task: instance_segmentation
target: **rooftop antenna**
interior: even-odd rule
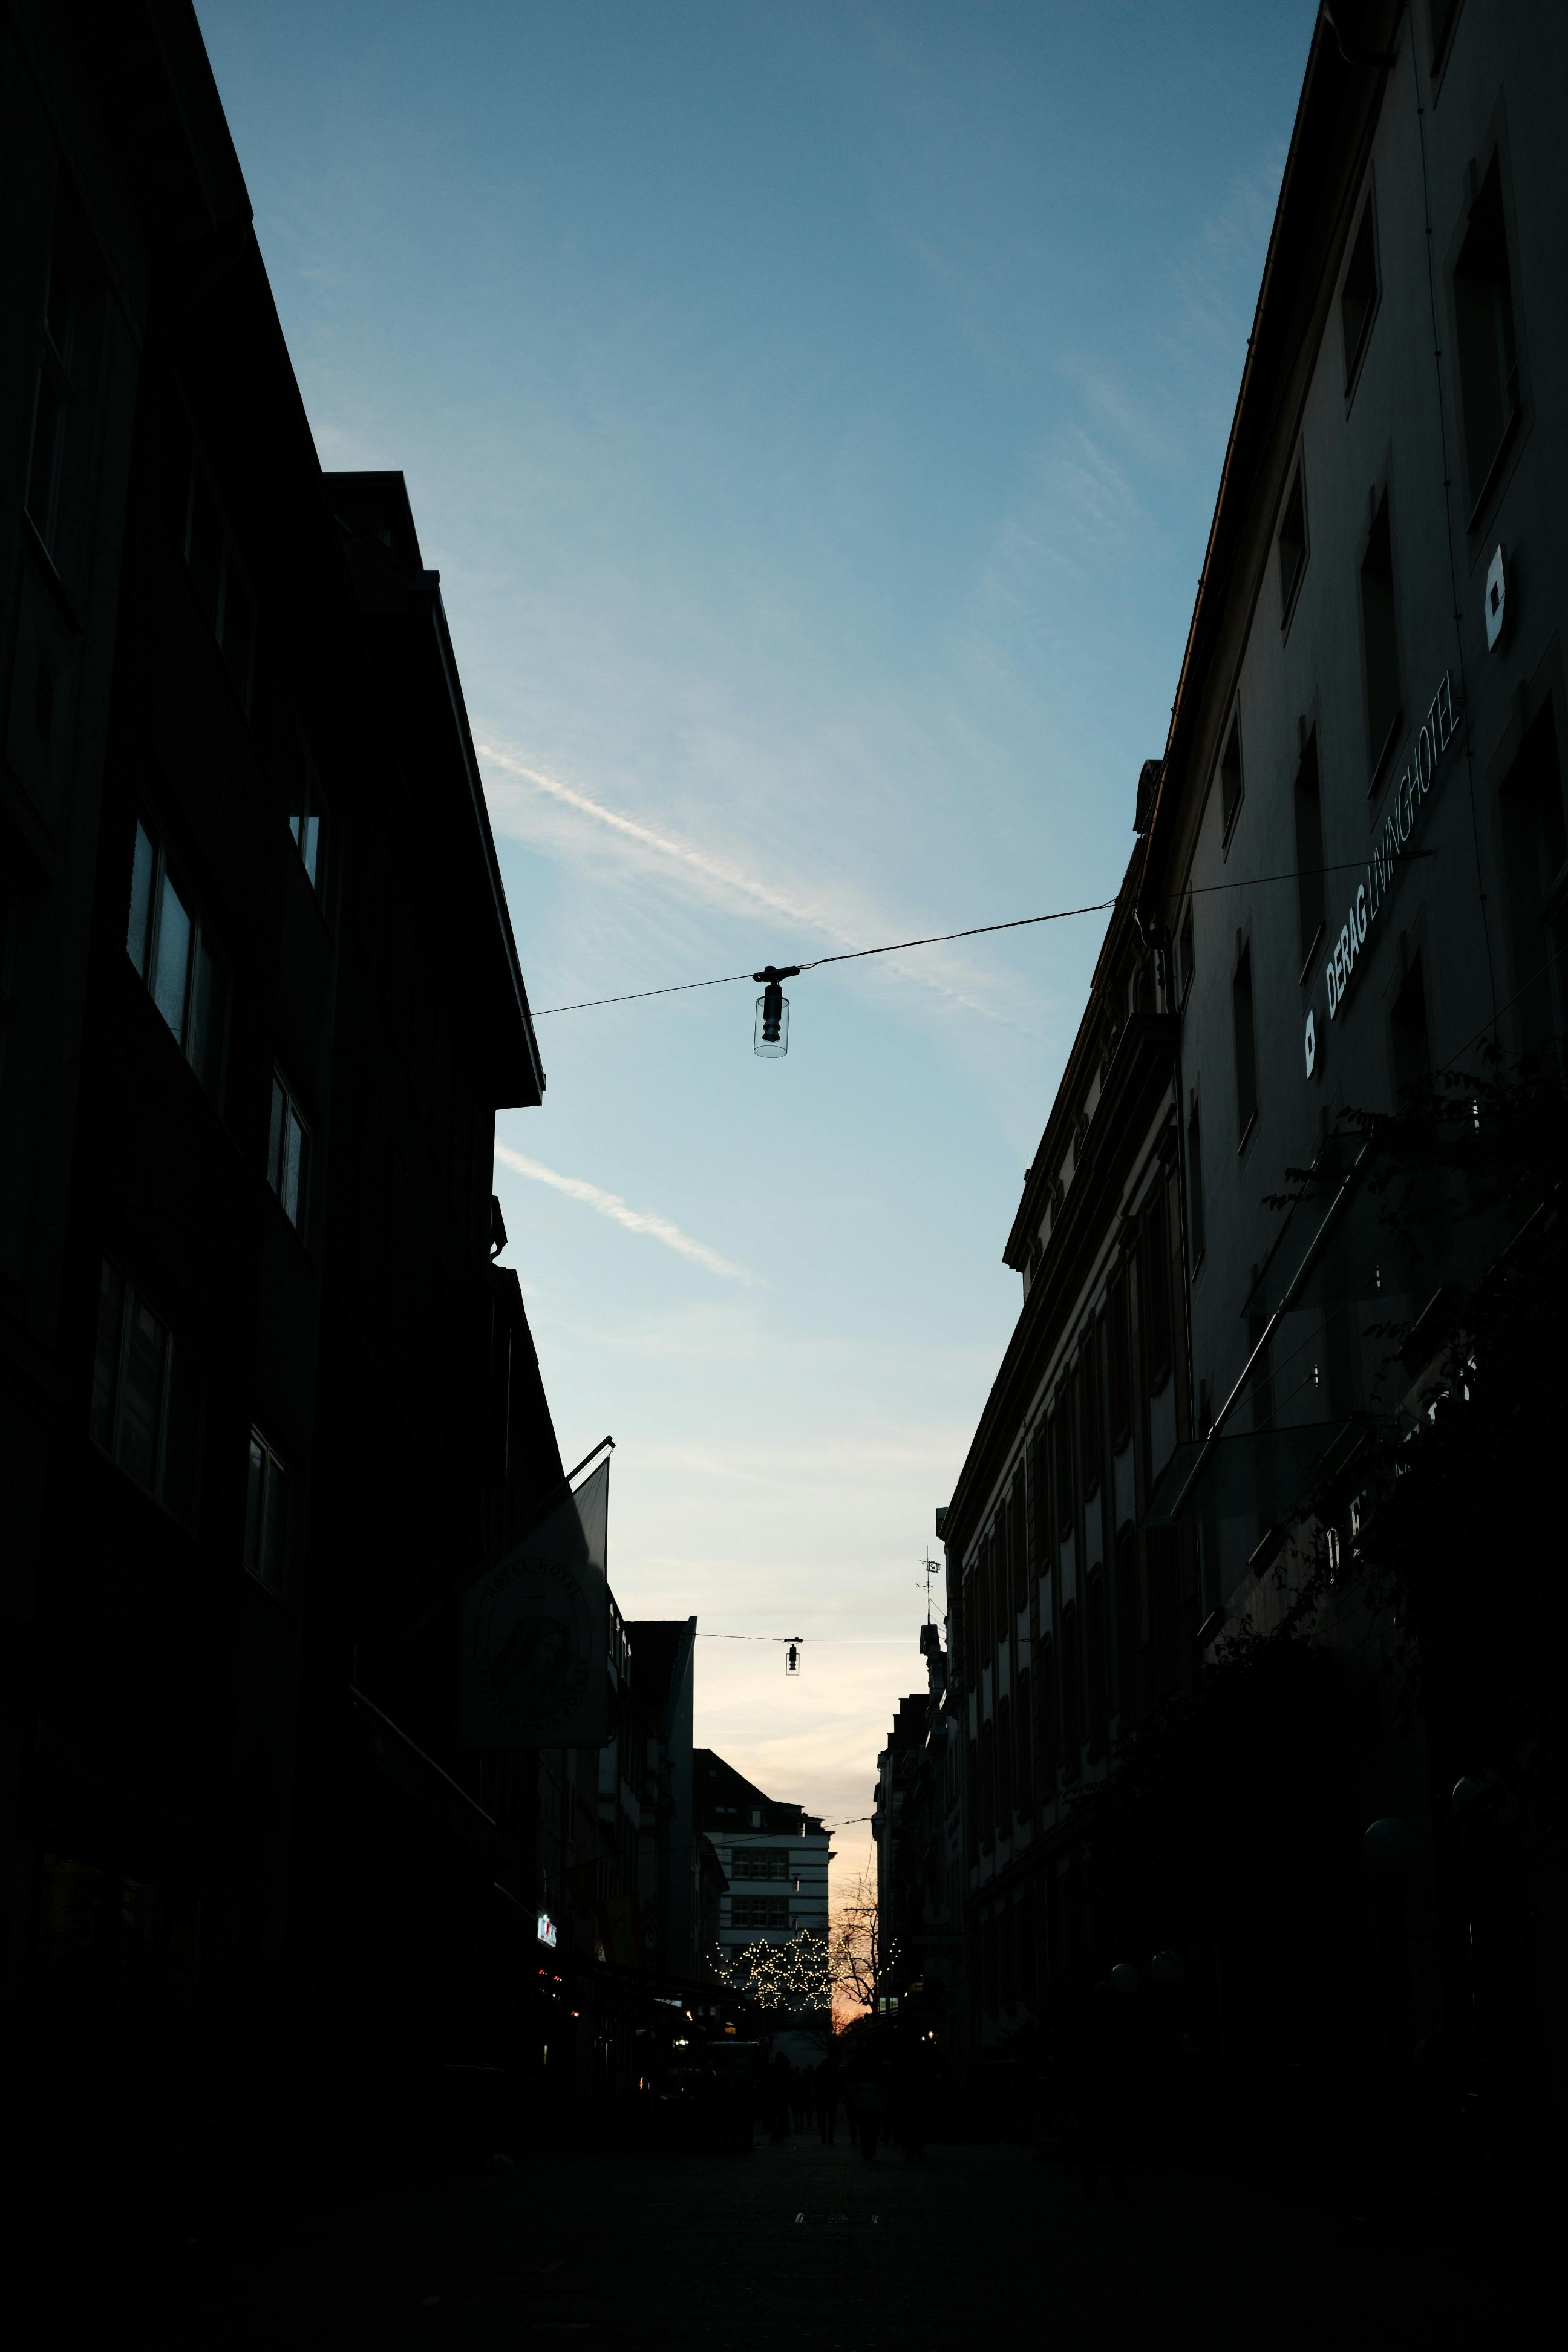
[[[941,1573],[940,1565],[931,1559],[928,1552],[922,1559],[922,1575],[919,1581],[923,1585],[926,1603],[926,1622],[928,1626],[932,1622],[931,1611],[931,1590],[934,1578]]]

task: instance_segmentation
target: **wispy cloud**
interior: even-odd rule
[[[762,908],[846,949],[863,950],[882,936],[906,936],[924,928],[919,918],[898,919],[873,908],[855,914],[848,906],[781,889],[713,852],[637,821],[492,741],[475,740],[481,761],[526,785],[574,816],[604,828],[646,866],[683,876],[707,898],[734,912],[737,901]],[[1026,1030],[1027,1026],[979,993],[996,982],[969,967],[952,948],[923,952],[909,968],[909,976],[944,999],[1008,1028]],[[486,781],[492,817],[503,832],[526,831],[525,812],[507,792]]]
[[[751,1283],[756,1279],[750,1272],[683,1232],[671,1221],[657,1213],[634,1209],[623,1198],[585,1180],[564,1174],[498,1142],[494,1158],[518,1174],[546,1185],[586,1205],[633,1232],[649,1235],[671,1250],[727,1278]]]
[[[661,859],[672,861],[729,898],[739,897],[790,920],[826,931],[845,945],[849,941],[827,910],[820,905],[792,898],[710,852],[642,824],[608,806],[549,772],[531,766],[495,744],[479,742],[476,747],[481,759],[528,782],[569,809],[605,826],[629,844]]]

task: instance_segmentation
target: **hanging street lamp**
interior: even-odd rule
[[[764,983],[763,992],[756,1002],[753,1051],[760,1057],[781,1058],[787,1053],[789,1005],[782,992],[781,982],[798,974],[800,966],[777,968],[770,964],[753,974],[754,981]]]

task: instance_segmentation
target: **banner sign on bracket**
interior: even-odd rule
[[[463,1594],[460,1612],[459,1720],[463,1744],[478,1748],[603,1747],[609,1738],[608,1670],[609,1616],[606,1568],[608,1464],[606,1460],[529,1536],[472,1582]]]

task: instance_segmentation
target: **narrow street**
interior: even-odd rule
[[[116,2340],[229,2348],[475,2352],[551,2336],[668,2352],[766,2352],[786,2346],[875,2352],[926,2339],[940,2311],[963,2312],[970,2343],[1037,2342],[1135,2352],[1178,2344],[1380,2346],[1524,2342],[1526,2318],[1553,2297],[1553,2284],[1518,2255],[1468,2248],[1462,2213],[1410,2223],[1277,2184],[1196,2174],[1134,2172],[1129,2203],[1088,2202],[1071,2174],[1017,2147],[937,2146],[917,2165],[894,2147],[868,2166],[841,2137],[832,2149],[803,2137],[743,2156],[660,2159],[567,2154],[474,2177],[392,2184],[304,2219],[279,2242],[184,2244],[152,2255],[127,2296],[90,2310],[36,2312],[16,2342],[58,2347]]]

